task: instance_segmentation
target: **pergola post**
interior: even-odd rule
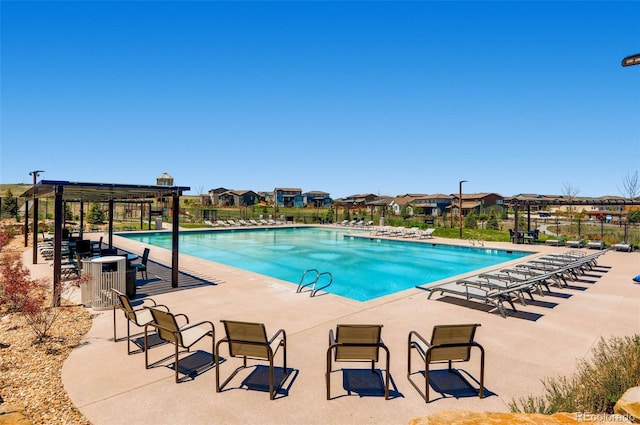
[[[109,199],[108,202],[108,249],[112,250],[113,246],[113,225],[114,207],[114,203],[113,199]]]
[[[514,236],[513,243],[517,244],[519,243],[518,226],[518,203],[514,204]]]
[[[34,196],[33,203],[33,224],[32,228],[33,232],[33,264],[37,264],[37,254],[38,230],[39,232],[38,225],[38,211],[39,203],[38,198]]]
[[[28,206],[29,204],[28,200],[26,200],[24,205],[25,209],[24,220],[25,220],[24,229],[24,246],[27,247],[28,245],[28,241],[29,227],[28,223],[29,215],[29,210]]]
[[[172,198],[172,245],[172,276],[171,285],[174,289],[178,287],[179,273],[179,263],[178,259],[179,255],[179,199],[180,199],[178,194],[174,192]]]
[[[80,237],[81,241],[83,239],[84,231],[84,204],[83,200],[80,200]]]
[[[55,215],[54,234],[54,259],[53,263],[54,267],[53,274],[53,294],[52,305],[56,307],[60,305],[61,289],[61,266],[62,260],[61,256],[62,240],[62,230],[64,217],[63,202],[63,186],[59,185],[55,187],[54,217]]]

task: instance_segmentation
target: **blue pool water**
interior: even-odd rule
[[[316,269],[321,272],[330,272],[333,276],[333,284],[325,291],[359,301],[366,301],[463,273],[524,257],[528,252],[454,246],[406,241],[394,241],[345,237],[348,231],[343,229],[307,228],[294,228],[180,232],[179,249],[181,253],[251,271],[298,284],[304,271],[310,269]],[[120,235],[147,244],[169,249],[173,246],[171,233],[154,232]]]

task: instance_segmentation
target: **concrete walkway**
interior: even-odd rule
[[[179,384],[175,383],[170,359],[146,371],[143,353],[127,355],[125,341],[113,342],[113,319],[111,311],[94,311],[93,326],[79,347],[72,352],[62,370],[63,383],[76,407],[95,425],[148,423],[159,424],[407,424],[410,419],[443,410],[508,411],[508,403],[517,397],[542,393],[541,379],[548,376],[569,375],[574,371],[576,359],[586,357],[601,337],[624,336],[640,333],[640,284],[634,284],[632,278],[640,273],[640,253],[608,252],[599,259],[600,268],[570,289],[553,288],[554,296],[536,297],[539,303],[518,308],[530,316],[503,318],[499,315],[434,299],[428,300],[425,291],[413,289],[365,303],[353,301],[328,294],[313,298],[295,292],[296,285],[180,254],[180,269],[215,283],[186,290],[155,295],[154,300],[168,306],[174,312],[187,314],[192,322],[211,320],[216,325],[216,341],[225,335],[220,319],[264,322],[270,335],[280,328],[286,329],[288,340],[288,366],[294,370],[283,391],[271,402],[267,392],[241,388],[243,379],[260,379],[261,368],[251,368],[237,376],[221,394],[215,392],[215,370],[211,369]],[[441,393],[432,390],[432,401],[426,404],[407,380],[407,335],[410,330],[417,330],[429,339],[433,325],[449,323],[481,323],[476,339],[486,350],[486,398],[480,399],[459,388]],[[332,378],[331,400],[326,400],[324,379],[329,330],[340,323],[383,323],[383,338],[391,352],[392,393],[389,402],[380,396],[361,396],[344,388],[355,388],[353,381],[343,382],[343,378],[355,376],[349,371],[367,364],[335,363]],[[144,245],[114,235],[114,245],[141,254]],[[471,362],[459,364],[458,369],[477,379],[479,375],[479,358],[476,354]],[[150,259],[170,265],[170,252],[153,246]],[[173,354],[172,347],[162,346],[148,351],[153,362]],[[564,247],[524,246],[541,254],[568,251]],[[224,376],[241,363],[238,359],[230,359],[219,366]],[[127,334],[125,321],[120,311],[117,317],[119,337]],[[202,340],[195,349],[211,354],[211,341]],[[487,247],[514,249],[519,247],[511,244],[485,243]],[[426,243],[456,243],[437,238]],[[279,353],[275,364],[282,365]]]

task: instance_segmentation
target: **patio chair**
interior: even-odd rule
[[[480,324],[457,324],[453,325],[440,325],[434,326],[430,343],[416,331],[410,331],[408,338],[408,368],[407,377],[409,381],[424,398],[425,402],[429,402],[430,372],[430,365],[444,362],[448,362],[448,371],[452,372],[452,362],[466,362],[470,360],[471,348],[475,347],[479,348],[481,354],[480,365],[479,398],[483,398],[484,394],[484,348],[474,340],[475,333]],[[416,350],[424,362],[425,373],[424,393],[412,378],[412,351]]]
[[[100,255],[101,251],[102,244],[104,236],[100,236],[99,241],[92,241],[91,244],[91,254],[94,255]]]
[[[382,325],[372,325],[342,324],[336,327],[335,338],[333,330],[329,330],[329,347],[327,351],[327,359],[326,380],[327,400],[330,400],[330,378],[332,370],[332,356],[335,361],[360,362],[371,362],[371,372],[375,373],[375,364],[379,359],[379,351],[381,347],[386,353],[386,376],[384,390],[385,399],[389,400],[389,374],[390,354],[389,350],[383,342],[381,338],[381,331]]]
[[[175,370],[175,382],[179,383],[179,347],[184,348],[188,353],[191,347],[203,338],[209,336],[212,338],[211,365],[215,363],[214,343],[215,341],[215,329],[212,321],[203,321],[191,324],[188,317],[183,314],[173,314],[167,311],[151,307],[149,309],[154,320],[145,325],[145,333],[144,337],[145,345],[145,367],[149,369],[148,354],[148,328],[151,327],[155,328],[160,339],[168,343],[174,344],[175,348],[174,356],[175,360],[174,366]],[[176,317],[183,317],[186,323],[181,326],[177,322]]]
[[[130,349],[131,337],[130,325],[133,324],[141,328],[154,320],[149,307],[164,309],[168,312],[170,310],[164,305],[157,304],[152,298],[145,298],[138,300],[143,302],[141,307],[134,308],[130,300],[127,296],[116,289],[112,288],[112,290],[116,296],[118,302],[113,304],[113,322],[114,342],[117,342],[116,329],[116,309],[122,310],[127,321],[127,350],[129,355],[133,353]]]
[[[131,266],[132,267],[136,269],[136,274],[141,272],[143,276],[146,281],[148,279],[147,266],[150,249],[148,248],[144,248],[142,258],[140,263],[132,263]]]
[[[216,345],[215,356],[218,366],[216,369],[216,392],[220,392],[239,371],[247,367],[247,358],[265,361],[269,361],[269,389],[270,399],[273,400],[277,391],[282,385],[287,378],[286,353],[286,334],[283,329],[279,329],[271,338],[267,339],[266,329],[263,323],[256,323],[226,320],[221,320],[225,327],[226,337],[220,340]],[[230,357],[243,357],[243,365],[239,367],[220,385],[220,344],[227,343]],[[283,364],[284,376],[276,389],[274,386],[274,357],[280,347],[283,347]]]

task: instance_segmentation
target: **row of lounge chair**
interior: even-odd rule
[[[373,221],[366,221],[361,219],[362,220],[344,220],[341,222],[336,224],[343,227],[348,227],[367,228],[373,226]]]
[[[605,242],[601,240],[587,240],[583,239],[567,240],[563,238],[555,238],[551,239],[547,239],[545,242],[546,245],[555,246],[565,246],[569,248],[585,248],[602,250],[606,248]],[[628,242],[620,242],[612,245],[612,248],[618,251],[622,251],[631,252],[633,249],[633,245]]]
[[[226,336],[216,342],[215,325],[210,321],[191,323],[185,314],[173,314],[167,306],[158,304],[151,298],[141,299],[142,304],[135,308],[126,295],[114,289],[114,294],[117,300],[113,308],[113,322],[114,342],[120,341],[116,334],[116,310],[122,310],[127,321],[127,351],[129,355],[137,352],[131,350],[131,343],[137,335],[131,335],[131,324],[144,329],[144,343],[138,347],[145,353],[145,369],[168,360],[166,358],[150,364],[149,358],[152,336],[161,343],[175,345],[173,365],[176,383],[182,382],[179,374],[181,349],[188,351],[201,340],[211,337],[211,361],[201,366],[197,373],[216,367],[216,392],[221,392],[241,370],[247,368],[247,359],[269,362],[268,392],[272,401],[280,391],[295,370],[287,368],[287,335],[283,329],[279,329],[269,337],[263,323],[222,320]],[[432,364],[447,363],[451,374],[452,362],[466,362],[470,360],[471,350],[476,347],[481,353],[479,387],[478,394],[481,399],[484,395],[484,348],[474,340],[478,324],[435,325],[430,341],[416,331],[410,331],[407,344],[408,352],[407,377],[425,401],[429,402],[429,373]],[[390,399],[390,351],[381,338],[383,324],[340,324],[329,331],[329,345],[326,352],[326,370],[325,375],[327,400],[331,400],[331,376],[334,371],[333,362],[366,362],[371,364],[371,372],[376,375],[375,365],[380,359],[380,350],[384,352],[385,363],[384,398]],[[221,383],[221,366],[231,358],[242,358],[242,365],[236,369]],[[274,357],[282,350],[282,373],[278,373],[279,383],[275,383]],[[425,368],[414,371],[411,356],[417,352]],[[222,359],[221,347],[226,345],[229,359]],[[418,376],[424,381],[419,386],[415,381]],[[190,370],[189,375],[195,376]]]
[[[370,234],[373,236],[385,236],[392,237],[413,238],[422,239],[429,238],[433,238],[434,228],[428,228],[423,230],[417,227],[408,228],[401,226],[384,226],[371,230]]]
[[[214,223],[209,220],[203,221],[207,226],[214,227],[223,226],[221,227],[244,226],[248,226],[246,227],[255,226],[279,225],[282,222],[271,219],[265,220],[266,219],[253,220],[255,219],[246,220],[241,219],[237,220],[229,219],[227,220],[218,220]]]
[[[507,315],[505,304],[509,305],[513,311],[517,311],[514,302],[519,302],[522,306],[527,306],[527,297],[534,301],[533,294],[543,295],[550,292],[550,284],[564,289],[570,280],[576,280],[583,274],[597,265],[597,259],[608,250],[603,250],[589,255],[580,251],[571,251],[566,253],[545,255],[508,268],[500,269],[461,279],[437,285],[417,287],[429,292],[429,300],[435,293],[457,296],[467,300],[486,304],[492,307],[490,312],[497,310],[505,319]]]

